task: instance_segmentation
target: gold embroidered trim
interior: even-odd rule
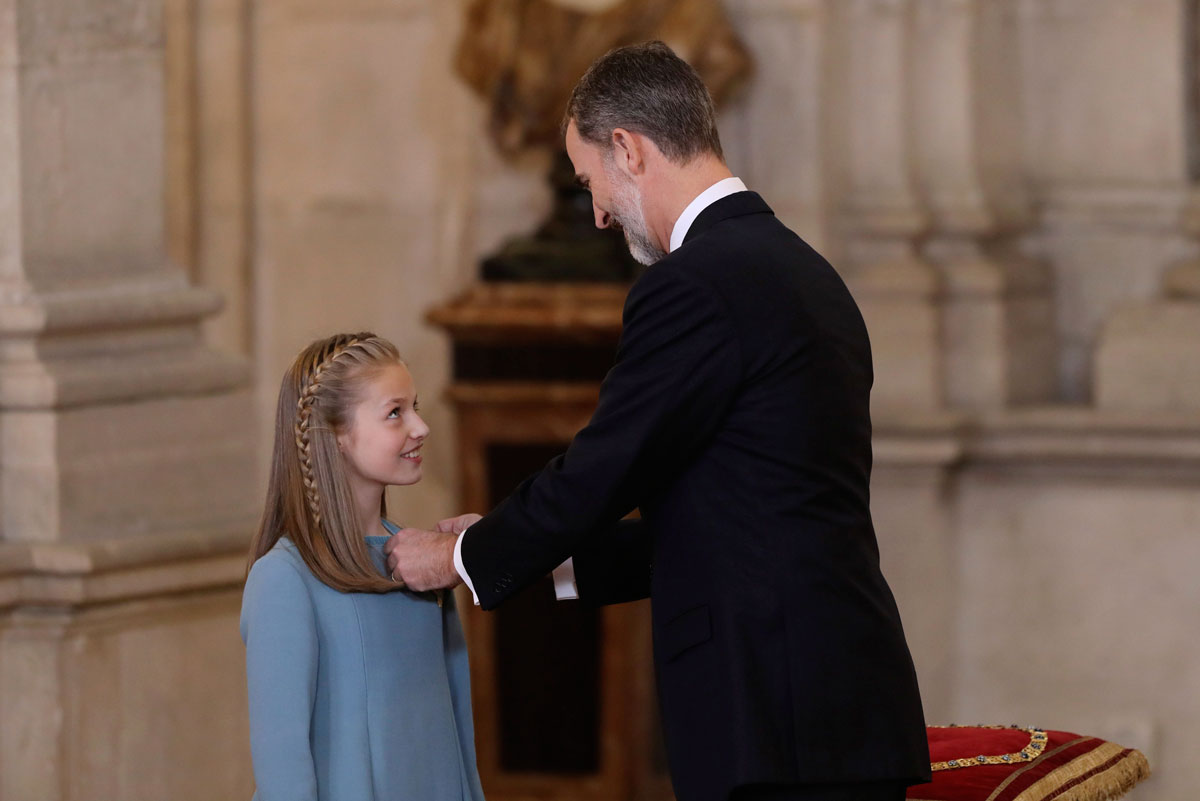
[[[987,765],[1013,765],[1032,761],[1042,753],[1047,743],[1047,736],[1044,730],[1039,728],[1027,728],[1018,726],[988,725],[969,726],[953,724],[942,726],[932,726],[928,728],[961,728],[1006,729],[1024,731],[1030,735],[1030,743],[1019,751],[1005,754],[968,756],[931,763],[931,771],[937,771]]]

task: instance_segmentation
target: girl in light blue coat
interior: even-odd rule
[[[301,353],[283,379],[279,397],[272,470],[264,515],[251,549],[240,627],[246,650],[252,759],[259,801],[484,801],[476,768],[465,643],[452,596],[410,593],[388,576],[382,547],[396,527],[385,519],[385,486],[414,484],[421,479],[421,447],[430,430],[419,415],[413,381],[393,344],[372,334],[339,335],[313,343]]]

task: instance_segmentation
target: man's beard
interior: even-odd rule
[[[667,254],[657,245],[651,237],[646,223],[640,194],[632,182],[614,169],[606,170],[609,183],[612,188],[612,207],[609,212],[613,220],[622,230],[630,252],[635,261],[646,266],[652,265]]]

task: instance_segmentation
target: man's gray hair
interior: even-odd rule
[[[712,97],[697,72],[660,40],[614,49],[594,62],[575,87],[568,102],[562,129],[573,119],[581,139],[607,149],[611,144],[612,130],[622,128],[647,136],[671,162],[683,164],[702,154],[711,153],[724,160],[717,129]]]

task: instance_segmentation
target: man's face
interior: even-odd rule
[[[641,195],[633,180],[619,169],[614,160],[611,146],[607,151],[582,139],[579,135],[573,120],[568,126],[565,139],[567,152],[575,170],[577,182],[591,193],[596,226],[602,229],[615,225],[623,231],[627,244],[634,259],[644,265],[654,264],[666,254],[652,237],[645,219]]]

